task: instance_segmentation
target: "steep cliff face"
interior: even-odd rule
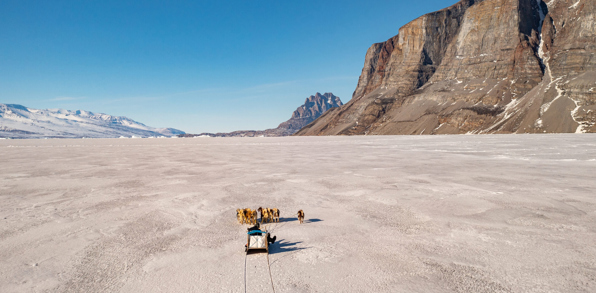
[[[593,56],[596,52],[596,23],[593,16],[596,10],[594,1],[575,1],[555,0],[542,5],[548,9],[541,27],[541,41],[538,47],[538,54],[541,58],[544,69],[544,74],[541,83],[535,87],[520,99],[513,101],[490,131],[525,133],[538,133],[575,132],[580,133],[595,132],[596,117],[594,113],[596,109],[596,60]]]
[[[353,97],[359,97],[369,93],[379,87],[387,87],[396,88],[400,95],[410,94],[412,90],[422,85],[433,75],[437,66],[441,63],[447,48],[457,34],[465,12],[470,6],[481,1],[477,0],[464,0],[450,7],[421,17],[411,22],[399,29],[399,34],[382,43],[375,44],[368,50],[363,71]]]
[[[548,115],[569,117],[569,112],[574,123],[569,122],[570,128],[565,129],[566,133],[571,131],[582,132],[596,132],[596,56],[596,22],[595,18],[596,8],[596,2],[583,0],[569,1],[558,0],[560,1],[549,2],[549,21],[545,21],[542,29],[550,35],[542,42],[546,44],[542,48],[547,69],[547,73],[550,86],[555,88],[557,95],[551,100],[547,95],[542,102],[544,111],[541,116]],[[547,121],[540,130],[554,133],[555,119],[548,121],[549,117],[544,117]],[[553,103],[563,103],[573,110],[568,112],[562,107],[553,107]],[[549,49],[546,43],[549,39],[552,44]]]
[[[595,83],[594,56],[595,48],[594,1],[577,0],[571,1],[553,0],[546,4],[539,0],[486,0],[482,1],[464,0],[450,7],[421,17],[400,28],[398,35],[383,43],[373,45],[367,52],[363,70],[351,101],[339,109],[325,113],[321,118],[301,130],[297,135],[406,134],[493,133],[532,132],[594,132]]]

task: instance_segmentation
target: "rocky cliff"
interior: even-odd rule
[[[499,133],[588,132],[595,132],[596,88],[596,23],[594,19],[595,1],[579,0],[553,0],[546,3],[539,0],[463,0],[450,7],[423,16],[401,27],[397,35],[382,43],[375,44],[368,49],[363,69],[351,101],[339,108],[327,112],[317,120],[299,131],[296,135],[418,134]]]
[[[282,123],[278,127],[278,129],[286,129],[294,133],[315,120],[331,108],[339,107],[343,105],[340,98],[330,93],[326,93],[322,95],[319,92],[307,98],[302,106],[298,107],[293,113],[290,119]]]

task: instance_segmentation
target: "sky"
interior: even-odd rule
[[[59,1],[0,0],[0,103],[17,104],[36,109],[57,108],[89,111],[127,117],[153,127],[173,127],[189,133],[220,132],[274,128],[280,123],[290,118],[292,113],[307,97],[316,93],[332,92],[345,103],[350,100],[363,66],[366,51],[373,43],[382,42],[397,34],[400,27],[421,15],[450,6],[457,1],[383,1],[377,0],[355,1],[262,0],[164,1],[110,1]]]

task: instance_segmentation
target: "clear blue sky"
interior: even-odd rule
[[[351,98],[363,65],[366,51],[373,43],[384,41],[398,33],[399,27],[424,14],[452,5],[457,1],[375,1],[302,1],[288,0],[138,1],[111,0],[91,1],[53,1],[0,0],[0,103],[17,103],[33,108],[62,108],[72,110],[80,109],[128,117],[154,127],[173,127],[191,133],[273,128],[290,117],[292,112],[309,96],[317,92],[332,92],[346,102]]]

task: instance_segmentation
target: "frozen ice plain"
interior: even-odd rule
[[[35,140],[0,140],[0,292],[245,292],[258,292],[271,292],[265,254],[244,255],[245,227],[236,223],[235,208],[278,207],[281,211],[282,223],[267,226],[279,240],[271,249],[270,262],[276,292],[596,292],[596,135],[555,134],[546,135],[318,137],[254,138]],[[301,208],[306,214],[305,224],[299,225],[294,215]]]

